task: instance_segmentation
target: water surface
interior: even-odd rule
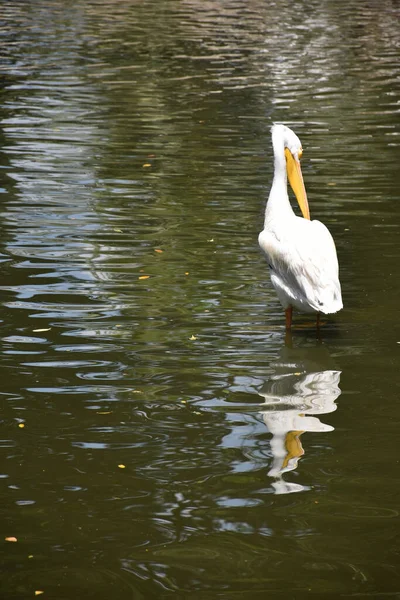
[[[400,50],[398,2],[337,1],[287,2],[229,0],[225,2],[116,2],[2,1],[1,10],[0,168],[1,224],[2,449],[1,497],[3,524],[1,596],[7,600],[31,598],[37,590],[56,600],[82,598],[277,598],[400,597],[399,556],[398,400],[400,215],[398,203]],[[325,320],[319,337],[309,316],[296,315],[293,335],[285,335],[283,314],[256,243],[272,175],[270,127],[275,120],[292,126],[304,144],[303,169],[312,215],[328,225],[337,244],[345,309]]]

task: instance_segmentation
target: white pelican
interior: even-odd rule
[[[271,130],[274,155],[274,177],[265,212],[264,230],[259,234],[259,244],[266,257],[270,270],[271,281],[286,312],[286,329],[291,328],[293,307],[304,312],[317,313],[317,327],[320,313],[335,313],[343,307],[338,273],[339,269],[335,245],[332,236],[324,224],[317,220],[311,221],[308,203],[299,161],[302,155],[302,148],[300,140],[290,128],[281,124],[274,124]],[[295,215],[290,204],[287,189],[287,176],[294,192],[304,218]]]

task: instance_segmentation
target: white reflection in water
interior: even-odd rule
[[[281,355],[281,360],[275,364],[276,372],[258,393],[265,399],[261,412],[264,421],[272,437],[270,444],[273,457],[272,465],[267,475],[276,479],[272,484],[277,494],[283,494],[303,491],[309,488],[300,484],[285,481],[282,476],[286,472],[296,469],[299,459],[304,453],[300,437],[304,432],[330,432],[335,428],[320,421],[319,415],[330,413],[336,410],[337,406],[335,402],[341,393],[339,386],[341,371],[321,368],[331,362],[330,358],[325,348],[320,346],[313,349],[307,348],[301,349],[283,348]]]

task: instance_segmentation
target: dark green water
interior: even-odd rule
[[[400,8],[396,0],[246,1],[10,1],[0,0],[0,181],[1,219],[0,223],[2,376],[1,385],[1,599],[23,600],[43,591],[43,599],[129,599],[400,598],[399,354],[400,348],[399,308]],[[326,223],[336,239],[345,309],[324,322],[319,340],[309,317],[296,314],[293,335],[285,338],[284,317],[256,243],[273,170],[269,126],[276,120],[292,126],[304,144],[303,169],[312,215]]]

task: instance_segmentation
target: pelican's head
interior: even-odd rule
[[[300,140],[296,134],[288,127],[282,124],[274,124],[271,129],[273,140],[278,138],[280,143],[283,144],[286,161],[286,166],[289,182],[295,195],[304,218],[310,219],[310,215],[307,197],[300,165],[300,159],[303,152]]]

